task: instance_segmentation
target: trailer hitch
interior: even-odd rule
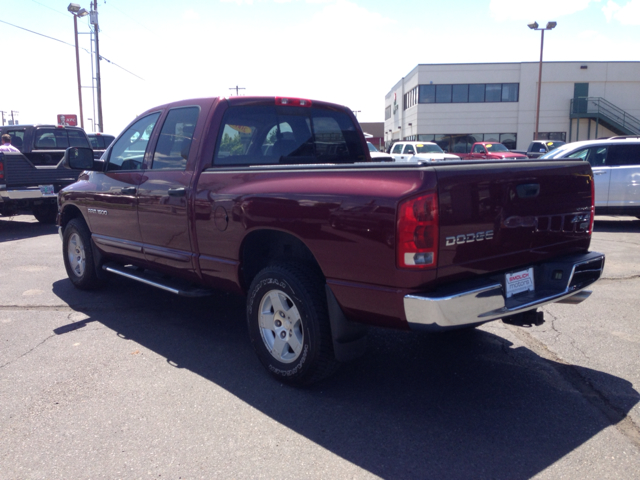
[[[542,311],[538,311],[534,309],[517,314],[505,317],[502,320],[504,323],[516,326],[524,327],[529,328],[533,326],[541,326],[544,322],[544,314]]]

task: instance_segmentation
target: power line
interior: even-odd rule
[[[75,48],[75,45],[40,33],[10,23],[2,20],[0,20],[0,23],[4,23],[13,27],[50,39],[64,44]],[[100,60],[104,60],[113,65],[138,78],[144,81],[143,78],[129,71],[123,67],[101,55],[100,56]],[[85,52],[90,53],[86,48],[82,48]]]

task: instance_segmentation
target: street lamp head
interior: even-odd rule
[[[547,22],[546,29],[550,30],[556,27],[557,26],[557,22],[553,21]]]
[[[79,4],[74,3],[70,3],[68,7],[68,11],[75,14],[76,13],[80,11],[81,7]]]
[[[87,15],[89,15],[89,13],[86,9],[82,8],[76,15],[79,17],[83,17]]]
[[[533,23],[528,24],[528,26],[529,28],[534,30],[538,28],[539,27],[538,23],[534,21]]]

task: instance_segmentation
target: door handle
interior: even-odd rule
[[[136,187],[125,187],[121,189],[121,193],[125,195],[135,195],[136,193]]]
[[[602,175],[608,173],[605,171],[594,171],[594,175]]]
[[[178,197],[182,197],[186,195],[186,190],[183,186],[178,188],[170,188],[168,191],[169,196]]]

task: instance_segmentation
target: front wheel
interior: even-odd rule
[[[339,367],[334,355],[326,302],[322,280],[315,274],[298,265],[282,264],[268,267],[262,270],[252,282],[247,299],[247,316],[250,338],[257,355],[262,363],[274,377],[283,382],[296,385],[311,384],[329,376]]]
[[[63,238],[63,251],[64,263],[69,279],[77,288],[85,290],[93,289],[99,286],[101,282],[98,279],[91,247],[91,235],[89,229],[84,221],[78,218],[73,218],[67,225],[64,231]]]

